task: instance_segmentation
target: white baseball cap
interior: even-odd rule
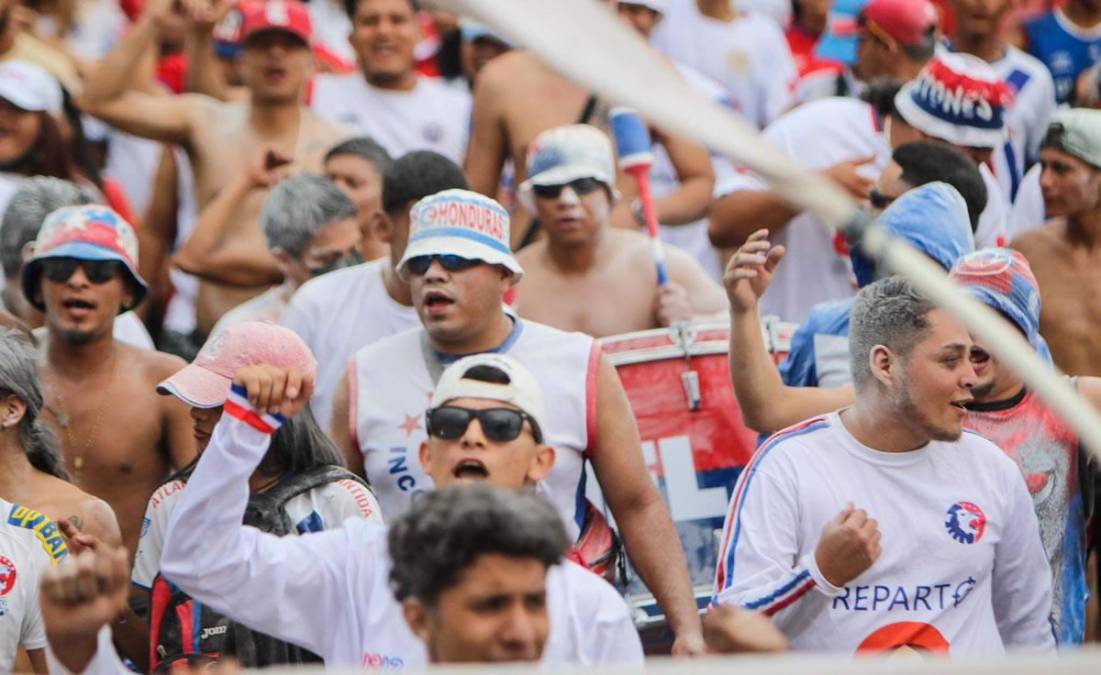
[[[576,124],[554,128],[539,134],[529,149],[527,160],[528,178],[520,185],[519,196],[526,209],[533,212],[535,208],[533,193],[534,186],[551,185],[562,185],[581,178],[593,178],[605,184],[611,192],[614,200],[621,198],[616,188],[616,172],[614,154],[611,142],[606,134],[591,125]]]
[[[61,86],[56,79],[40,66],[27,61],[13,60],[0,63],[0,98],[4,99],[20,109],[31,112],[45,111],[53,115],[60,115],[63,111],[63,95]]]
[[[417,202],[410,211],[410,228],[409,243],[398,265],[400,274],[410,259],[430,255],[454,255],[505,267],[519,279],[524,271],[513,255],[510,246],[510,219],[507,211],[493,199],[468,190],[450,189],[426,197]]]
[[[471,398],[486,399],[511,404],[525,413],[535,421],[540,435],[545,441],[547,429],[544,404],[540,386],[531,372],[514,358],[503,354],[483,353],[462,358],[444,370],[433,394],[432,403],[433,409],[459,398]],[[489,366],[504,372],[510,380],[506,385],[466,378],[466,373],[478,366]]]

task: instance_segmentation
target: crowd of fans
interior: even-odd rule
[[[645,653],[817,651],[977,654],[1068,649],[1097,638],[1096,463],[1072,429],[960,324],[813,214],[790,205],[761,177],[692,139],[653,127],[648,189],[617,164],[610,104],[490,27],[414,0],[0,0],[0,515],[0,670],[112,673],[306,664],[398,670],[436,663],[540,660],[549,665],[642,665]],[[1094,0],[590,0],[602,3],[703,97],[742,115],[780,153],[837,183],[882,226],[941,266],[961,289],[994,310],[1094,406],[1101,409],[1101,102],[1101,2]],[[688,557],[652,455],[634,414],[635,397],[682,392],[679,379],[645,392],[628,391],[601,339],[662,328],[683,335],[728,321],[730,402],[761,444],[724,488],[730,504],[711,560]],[[660,611],[663,641],[641,640],[628,582],[642,583]],[[788,345],[770,344],[761,326],[778,321],[797,327]],[[703,563],[715,576],[702,597],[688,570]]]

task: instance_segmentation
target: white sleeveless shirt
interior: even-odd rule
[[[419,447],[426,438],[424,414],[430,405],[435,383],[425,360],[423,327],[382,339],[358,351],[353,358],[349,381],[354,438],[364,457],[365,470],[388,522],[403,512],[415,496],[434,487],[419,462]],[[599,343],[583,333],[569,333],[530,321],[515,318],[516,324],[508,339],[495,351],[513,356],[530,369],[541,386],[546,408],[545,442],[556,449],[556,463],[542,485],[564,520],[572,537],[577,537],[584,512],[585,461],[596,437],[596,380],[600,354]]]

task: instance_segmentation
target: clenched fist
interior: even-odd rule
[[[870,567],[880,555],[880,534],[877,521],[868,517],[867,512],[862,509],[856,509],[851,503],[825,526],[815,552],[815,558],[821,574],[834,586],[841,587],[859,576]]]

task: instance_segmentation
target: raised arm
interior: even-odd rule
[[[232,5],[224,0],[185,0],[184,5],[188,20],[188,30],[186,38],[186,49],[188,64],[185,80],[185,87],[188,92],[198,93],[223,101],[229,100],[229,91],[222,74],[222,69],[217,60],[215,53],[213,29],[229,11]]]
[[[508,74],[500,71],[502,63],[490,62],[480,74],[474,92],[472,119],[472,129],[464,163],[464,170],[471,189],[491,197],[496,197],[500,184],[502,169],[508,156],[508,144],[507,133],[500,108],[500,101],[504,99],[502,89],[511,87],[512,83],[504,77]],[[523,168],[517,167],[521,174]]]
[[[362,542],[353,541],[366,535],[352,520],[345,527],[297,537],[281,538],[241,525],[249,495],[248,480],[270,446],[270,436],[281,423],[282,417],[263,413],[273,399],[270,379],[263,395],[253,394],[252,404],[245,393],[259,391],[255,380],[244,379],[261,366],[243,369],[236,380],[250,385],[236,388],[170,519],[160,564],[162,573],[188,594],[233,619],[259,631],[319,653],[325,653],[332,637],[331,622],[348,613],[348,564],[361,568],[371,562]],[[286,399],[294,404],[280,407],[293,413],[302,410],[312,392],[312,384],[284,375],[278,392],[288,391]],[[357,604],[368,598],[356,598]]]
[[[156,47],[158,22],[173,11],[171,0],[150,0],[142,15],[119,45],[101,61],[76,102],[82,110],[124,131],[142,137],[169,142],[187,143],[191,136],[195,102],[192,98],[153,94],[139,90],[134,73],[140,71],[140,63],[151,54]]]
[[[785,386],[772,360],[762,334],[759,301],[771,283],[772,277],[785,252],[784,246],[770,246],[767,230],[757,230],[729,261],[724,280],[730,305],[730,345],[729,362],[732,381],[744,421],[751,428],[762,433],[771,433],[813,416],[832,411],[853,403],[854,395],[851,387],[832,389]]]
[[[284,168],[292,160],[265,149],[254,161],[250,170],[240,174],[203,209],[192,233],[172,258],[173,264],[183,271],[203,279],[225,284],[249,287],[278,283],[283,277],[278,261],[269,251],[235,243],[227,234],[232,224],[231,218],[238,209],[240,203],[251,191],[275,185],[283,174]]]
[[[624,543],[633,565],[662,608],[676,637],[673,649],[674,655],[702,654],[704,649],[702,630],[684,553],[669,511],[648,472],[641,453],[639,432],[625,392],[617,373],[606,356],[601,356],[597,376],[597,410],[601,412],[597,424],[596,448],[591,459],[599,483],[622,534]]]

